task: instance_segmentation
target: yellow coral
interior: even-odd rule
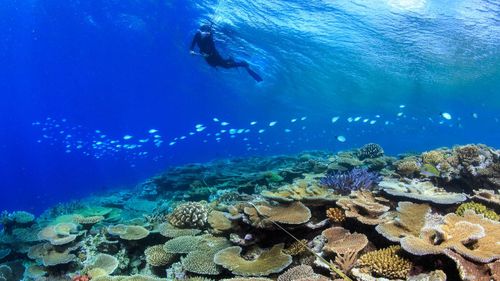
[[[358,262],[360,266],[365,267],[378,276],[380,276],[392,279],[406,279],[412,267],[412,263],[409,261],[397,255],[397,252],[401,249],[400,246],[390,246],[390,247],[367,253],[361,256]]]
[[[485,206],[479,203],[472,202],[468,202],[460,205],[457,209],[455,213],[458,215],[463,216],[466,209],[467,210],[472,210],[477,214],[481,214],[486,218],[496,221],[500,220],[500,216],[493,210],[489,209]]]
[[[342,209],[336,208],[330,208],[326,211],[326,216],[331,220],[329,221],[340,223],[338,222],[343,222],[346,218],[344,213]]]

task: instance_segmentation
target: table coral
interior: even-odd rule
[[[390,203],[387,199],[380,197],[376,197],[371,191],[355,191],[347,197],[343,197],[337,201],[337,205],[344,209],[346,217],[355,219],[364,224],[371,225],[376,225],[384,222],[390,220],[391,213],[388,213],[390,207],[384,204]]]
[[[389,221],[376,226],[376,231],[389,240],[395,242],[399,242],[401,238],[409,235],[418,236],[421,230],[424,226],[426,222],[426,217],[431,210],[428,204],[417,204],[409,202],[399,202],[396,211],[395,218]]]
[[[438,204],[454,204],[465,201],[467,198],[463,193],[453,193],[437,187],[428,181],[424,181],[412,180],[408,182],[398,181],[398,180],[386,178],[379,183],[379,187],[385,192],[391,195],[396,196],[404,197],[427,202],[432,202]]]
[[[408,236],[401,239],[401,246],[407,251],[415,255],[437,254],[444,253],[446,249],[450,249],[467,258],[475,262],[487,263],[500,258],[500,228],[500,222],[496,222],[485,218],[481,215],[476,214],[470,210],[465,210],[463,217],[452,213],[445,216],[442,224],[431,228],[423,229],[419,236]]]
[[[264,197],[275,201],[289,203],[295,201],[300,201],[304,203],[311,204],[320,204],[324,203],[333,202],[338,199],[338,196],[334,194],[325,187],[323,187],[317,184],[315,179],[311,177],[309,178],[296,180],[292,184],[288,184],[281,187],[274,191],[265,190],[260,194]]]
[[[242,248],[238,246],[230,247],[220,251],[215,255],[214,259],[215,263],[220,265],[229,270],[235,275],[248,276],[265,276],[272,273],[279,273],[291,264],[292,260],[291,256],[287,255],[282,252],[283,244],[274,245],[270,250],[262,252],[255,260],[247,260],[241,257]]]

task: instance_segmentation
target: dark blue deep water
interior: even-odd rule
[[[109,189],[130,187],[172,165],[227,157],[292,153],[310,149],[340,150],[358,147],[368,142],[380,143],[389,155],[458,144],[481,143],[500,148],[500,2],[493,0],[378,0],[373,1],[225,0],[214,1],[112,0],[22,0],[0,2],[0,209],[38,212],[53,204]],[[214,21],[216,44],[222,54],[249,61],[253,69],[263,76],[265,82],[255,83],[244,70],[214,70],[199,57],[189,55],[189,44],[199,24]]]

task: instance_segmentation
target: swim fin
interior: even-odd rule
[[[248,67],[246,67],[246,69],[249,74],[250,75],[258,82],[262,82],[263,80],[260,75],[259,75]]]

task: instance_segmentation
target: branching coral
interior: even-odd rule
[[[400,249],[400,246],[390,246],[390,247],[383,249],[367,253],[361,256],[358,262],[361,267],[365,267],[369,271],[377,276],[389,278],[394,279],[406,279],[412,267],[412,263],[409,261],[401,257],[397,254]]]
[[[338,208],[328,208],[326,212],[326,216],[331,222],[338,223],[343,222],[346,218],[346,217],[343,210]]]
[[[369,190],[378,183],[380,179],[378,174],[371,172],[364,168],[355,168],[347,172],[342,172],[332,173],[327,175],[320,180],[320,185],[333,189],[336,192],[340,194],[346,195],[353,191],[362,189],[365,190]]]

